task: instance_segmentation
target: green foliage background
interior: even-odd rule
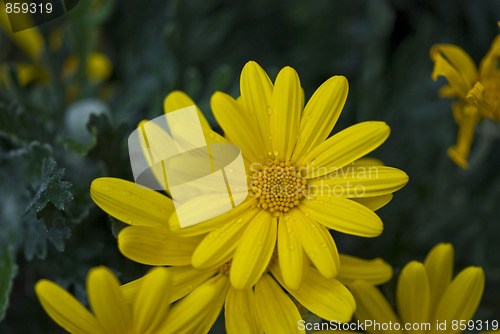
[[[39,27],[48,44],[53,32],[62,29],[63,46],[55,51],[46,50],[42,61],[53,75],[48,83],[35,82],[23,87],[17,83],[15,69],[9,68],[13,87],[0,90],[0,317],[0,333],[63,333],[44,313],[32,289],[36,281],[44,277],[56,281],[85,302],[85,275],[92,266],[105,265],[113,269],[123,282],[140,277],[148,268],[125,259],[118,251],[114,235],[122,226],[95,206],[89,196],[90,182],[97,177],[110,176],[132,180],[125,140],[139,121],[161,116],[163,99],[169,91],[181,89],[194,99],[216,128],[209,106],[210,95],[218,89],[239,96],[239,71],[248,60],[255,60],[274,78],[281,67],[290,65],[298,71],[307,99],[330,75],[343,74],[349,79],[350,89],[346,107],[334,132],[361,121],[380,120],[387,122],[393,130],[389,140],[372,155],[409,173],[410,181],[380,213],[386,229],[380,238],[366,239],[336,235],[340,252],[370,258],[380,256],[393,265],[397,273],[410,259],[422,260],[430,248],[440,241],[451,242],[455,247],[456,271],[470,265],[482,266],[486,273],[486,289],[476,319],[500,319],[500,126],[487,121],[479,125],[468,170],[461,170],[446,157],[446,149],[455,142],[456,132],[449,101],[438,98],[437,90],[445,81],[431,81],[432,64],[427,53],[433,43],[452,43],[463,47],[478,63],[499,31],[496,23],[500,18],[500,1],[432,0],[270,1],[189,0],[185,1],[103,1],[81,0],[77,7],[66,15]],[[61,77],[62,64],[70,54],[82,58],[96,50],[105,53],[113,64],[112,77],[98,85],[87,78],[82,66],[71,79]],[[109,107],[109,114],[97,108],[94,114],[75,122],[66,121],[69,105],[87,98],[98,99]],[[10,63],[26,60],[26,56],[0,32],[0,63]],[[382,288],[391,299],[396,288],[394,279]],[[223,332],[223,319],[219,319],[212,332]],[[67,92],[71,85],[79,87],[70,99]]]

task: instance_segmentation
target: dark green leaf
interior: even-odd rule
[[[9,303],[9,297],[12,286],[13,280],[17,272],[17,267],[15,261],[14,253],[11,247],[7,246],[0,254],[0,321],[3,320],[7,308]]]
[[[72,200],[73,196],[69,190],[71,186],[71,183],[67,181],[62,181],[64,174],[64,169],[57,169],[57,163],[44,158],[43,162],[42,177],[42,183],[31,203],[26,210],[26,213],[34,209],[38,213],[43,210],[49,201],[57,208],[60,210],[64,209],[65,202]]]

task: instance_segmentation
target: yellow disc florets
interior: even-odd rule
[[[306,184],[307,182],[290,162],[280,162],[276,160],[269,162],[262,168],[252,175],[252,190],[259,201],[258,206],[268,210],[278,216],[282,212],[287,212],[293,207],[298,205],[300,200],[306,195]]]
[[[219,267],[219,271],[220,273],[225,275],[229,275],[230,270],[232,263],[232,259],[230,260]]]

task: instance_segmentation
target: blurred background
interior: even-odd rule
[[[91,181],[97,177],[110,176],[133,180],[127,151],[127,138],[139,121],[161,116],[164,96],[173,90],[182,90],[192,97],[217,129],[209,105],[210,96],[219,89],[235,97],[239,96],[239,74],[246,61],[255,60],[274,78],[281,67],[290,65],[298,71],[307,100],[321,83],[333,75],[346,75],[350,85],[349,97],[335,132],[355,123],[368,120],[380,120],[388,123],[392,131],[387,143],[370,155],[407,172],[410,177],[409,184],[395,195],[391,203],[378,211],[386,226],[383,235],[371,240],[335,234],[340,252],[367,258],[381,257],[394,266],[396,275],[409,260],[420,260],[437,242],[451,242],[455,248],[455,272],[471,265],[484,267],[487,286],[476,318],[486,320],[500,319],[500,125],[487,121],[479,123],[467,171],[460,169],[447,158],[445,150],[455,142],[457,129],[451,113],[450,101],[438,98],[437,91],[446,81],[432,82],[429,49],[434,43],[450,43],[462,46],[478,64],[499,31],[500,0],[455,0],[445,1],[417,0],[283,1],[269,0],[247,1],[210,0],[200,1],[112,1],[80,0],[73,10],[56,19],[24,32],[25,39],[15,37],[3,27],[0,33],[0,276],[0,333],[64,333],[45,313],[37,301],[33,288],[36,281],[45,278],[55,281],[86,303],[85,276],[92,266],[107,265],[126,283],[144,274],[148,268],[125,259],[117,249],[115,235],[122,225],[109,217],[90,200],[89,191]],[[395,279],[381,288],[390,300],[394,301],[395,283]],[[224,333],[224,319],[220,318],[211,332]]]

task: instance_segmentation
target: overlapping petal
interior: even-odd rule
[[[404,172],[395,168],[383,166],[372,166],[368,167],[362,166],[347,166],[334,172],[319,178],[310,179],[308,182],[308,189],[314,188],[314,192],[332,194],[339,197],[353,198],[366,197],[372,197],[390,194],[402,188],[408,181],[408,175]]]
[[[259,214],[249,223],[239,242],[232,264],[230,274],[230,278],[232,286],[237,289],[247,289],[253,287],[264,272],[268,265],[274,250],[276,244],[277,228],[277,223],[276,218],[272,217],[268,211],[261,210]]]
[[[357,280],[363,280],[375,285],[377,285],[385,283],[391,279],[393,274],[393,270],[391,266],[381,258],[378,258],[370,260],[363,259],[348,255],[340,254],[340,272],[336,278],[342,282],[351,282]]]
[[[123,295],[120,290],[120,283],[110,270],[104,267],[92,268],[87,277],[87,293],[90,305],[97,319],[106,332],[111,333],[127,333],[132,326],[132,313]]]
[[[164,317],[167,313],[170,307],[171,295],[173,291],[173,283],[167,268],[154,268],[150,273],[145,276],[138,291],[132,310],[132,316],[134,323],[134,327],[137,333],[150,334],[156,333],[164,324],[165,319]]]
[[[122,254],[134,261],[149,265],[175,265],[180,266],[190,264],[192,255],[197,246],[201,240],[201,237],[180,237],[173,233],[165,229],[158,229],[141,226],[131,226],[123,229],[118,236],[118,245]]]
[[[398,323],[400,322],[389,303],[378,289],[371,283],[361,280],[357,280],[350,284],[349,287],[355,298],[357,307],[355,313],[356,318],[362,321],[369,320],[387,324],[390,322],[394,323]],[[371,334],[384,334],[386,332],[373,327],[370,327],[365,330]],[[393,333],[399,333],[402,331],[393,331]]]
[[[159,333],[163,334],[192,333],[199,333],[200,329],[204,330],[207,324],[207,320],[212,320],[214,313],[216,318],[223,306],[215,307],[220,299],[224,300],[229,287],[228,283],[228,279],[226,275],[217,275],[198,287],[192,292],[173,306],[165,320],[166,325]],[[207,326],[211,327],[214,322],[210,322]]]
[[[430,307],[430,291],[429,282],[424,265],[420,262],[412,261],[405,266],[402,271],[398,280],[397,291],[396,295],[397,301],[398,313],[403,323],[413,324],[417,323],[420,324],[428,322]],[[408,332],[420,333],[425,330],[421,328],[418,330]]]
[[[285,334],[296,333],[305,333],[305,330],[298,330],[298,322],[302,319],[296,306],[269,274],[264,274],[257,283],[255,287],[255,301],[258,314],[261,321],[262,329],[267,333]]]
[[[365,237],[375,237],[381,234],[383,229],[383,224],[380,218],[370,209],[352,200],[338,197],[328,196],[318,196],[314,199],[310,200],[304,200],[301,209],[310,215],[310,217],[327,227],[338,231],[344,233]]]
[[[424,264],[427,274],[429,280],[431,313],[432,314],[443,294],[446,290],[450,283],[453,275],[454,251],[452,244],[440,243],[431,249],[424,261]]]
[[[238,290],[230,288],[226,297],[225,306],[225,317],[226,331],[230,334],[258,334],[263,333],[260,325],[260,321],[258,317],[254,293],[252,289],[242,290]]]
[[[304,252],[300,240],[297,236],[297,232],[295,231],[294,226],[289,216],[287,214],[287,219],[280,219],[278,224],[277,248],[279,260],[279,265],[283,276],[283,280],[290,289],[295,289],[299,288],[302,282],[302,278],[304,273]]]
[[[261,209],[254,208],[247,212],[243,213],[241,217],[223,225],[207,234],[197,247],[192,258],[192,264],[195,268],[204,269],[220,265],[228,261],[230,257],[236,248],[244,232],[248,222],[252,220]]]
[[[159,227],[167,228],[170,215],[174,212],[174,206],[172,200],[165,196],[155,191],[141,187],[132,182],[114,178],[105,177],[96,179],[92,182],[90,192],[93,201],[102,209],[112,216],[130,225],[142,226]]]
[[[319,177],[328,174],[353,162],[374,150],[382,144],[388,137],[390,133],[390,129],[385,122],[371,121],[359,123],[349,127],[334,135],[299,159],[298,164],[306,167],[306,173],[305,177],[309,179]]]
[[[260,130],[253,125],[248,115],[245,114],[240,107],[232,97],[222,92],[216,92],[211,99],[211,106],[215,117],[227,136],[231,139],[232,143],[236,144],[241,150],[244,157],[250,161],[255,162],[262,162],[266,160],[266,156],[265,145],[260,134]]]
[[[295,146],[300,125],[300,119],[302,110],[301,91],[300,81],[297,73],[292,67],[285,67],[279,73],[276,79],[270,102],[270,133],[273,150],[273,156],[281,161],[286,161],[290,160],[292,154]]]
[[[55,322],[66,330],[71,333],[88,334],[105,334],[104,330],[100,325],[95,316],[94,316],[70,294],[58,285],[48,280],[40,280],[35,286],[35,291],[42,306],[47,313]]]
[[[291,220],[297,239],[299,239],[304,250],[311,261],[323,276],[327,278],[332,278],[337,275],[340,265],[339,255],[336,246],[332,237],[326,228],[317,223],[308,216],[297,209],[294,209],[290,211]]]
[[[353,315],[356,305],[354,298],[351,293],[344,285],[334,278],[325,278],[316,268],[310,267],[304,277],[303,282],[299,289],[290,289],[284,280],[282,273],[279,266],[275,264],[271,268],[273,274],[276,278],[289,292],[299,303],[315,314],[330,321],[335,320],[341,322],[349,322]]]
[[[444,293],[435,312],[433,320],[446,321],[449,323],[454,320],[463,320],[467,321],[472,318],[478,306],[483,294],[485,279],[483,270],[479,267],[468,267],[460,272],[452,281]],[[451,330],[450,333],[455,333],[460,332],[460,330]]]
[[[295,161],[309,151],[325,141],[331,132],[339,117],[346,101],[348,92],[348,83],[346,78],[342,76],[333,76],[322,84],[315,92],[307,103],[302,115],[300,125],[300,131],[298,137],[296,146],[293,153],[292,161]]]

